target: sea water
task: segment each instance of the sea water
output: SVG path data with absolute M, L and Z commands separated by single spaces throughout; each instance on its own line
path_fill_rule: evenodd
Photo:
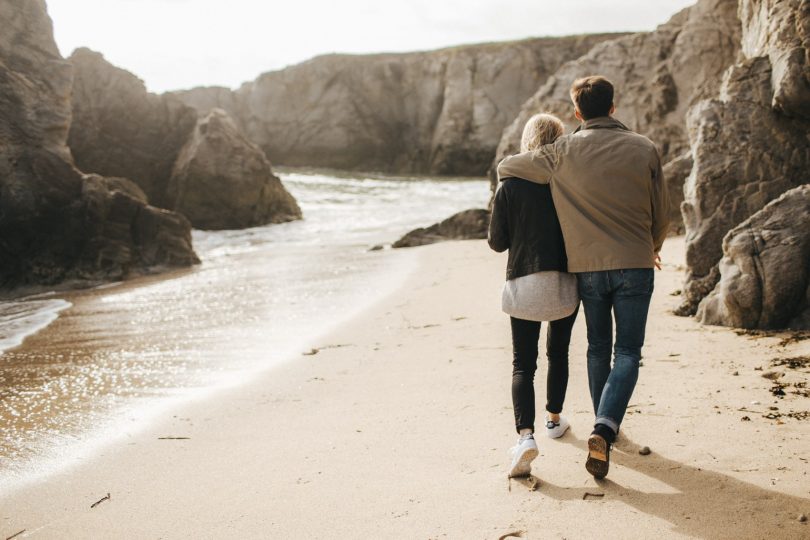
M 394 289 L 411 270 L 414 259 L 406 250 L 370 250 L 375 246 L 387 246 L 414 227 L 426 226 L 464 209 L 487 206 L 490 184 L 484 179 L 436 179 L 287 171 L 281 179 L 303 208 L 304 220 L 235 231 L 193 231 L 194 247 L 203 262 L 197 267 L 76 292 L 45 295 L 0 304 L 0 424 L 0 490 L 39 461 L 64 462 L 59 457 L 93 438 L 92 433 L 127 431 L 147 416 L 144 412 L 159 404 L 227 384 L 236 384 L 269 367 L 297 357 L 330 330 Z

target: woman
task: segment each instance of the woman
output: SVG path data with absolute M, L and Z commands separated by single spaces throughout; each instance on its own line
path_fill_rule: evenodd
M 551 438 L 561 437 L 570 425 L 561 414 L 568 381 L 568 352 L 572 328 L 579 308 L 575 276 L 566 273 L 567 259 L 560 226 L 551 196 L 550 187 L 511 177 L 502 182 L 495 196 L 488 238 L 490 247 L 498 253 L 509 249 L 506 278 L 502 298 L 502 309 L 510 315 L 513 346 L 512 396 L 516 428 L 520 437 L 514 449 L 509 477 L 527 476 L 531 471 L 531 462 L 538 454 L 534 433 L 535 412 L 534 375 L 537 368 L 538 344 L 541 321 L 550 321 L 546 346 L 548 360 L 546 433 Z M 531 151 L 544 144 L 553 143 L 563 132 L 563 124 L 556 116 L 538 113 L 529 120 L 524 129 L 521 144 L 521 152 Z

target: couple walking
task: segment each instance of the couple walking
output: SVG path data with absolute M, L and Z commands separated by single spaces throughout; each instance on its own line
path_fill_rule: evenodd
M 539 453 L 534 439 L 535 405 L 533 381 L 537 363 L 540 321 L 550 321 L 547 336 L 547 435 L 552 438 L 562 437 L 569 425 L 562 413 L 568 379 L 568 351 L 572 328 L 581 302 L 587 326 L 587 364 L 590 393 L 596 417 L 588 442 L 587 470 L 598 479 L 608 474 L 610 452 L 637 380 L 648 310 L 653 289 L 653 267 L 660 267 L 659 253 L 669 228 L 669 202 L 658 150 L 649 139 L 631 131 L 613 117 L 613 86 L 605 77 L 595 76 L 575 80 L 570 93 L 580 125 L 572 134 L 564 135 L 561 120 L 547 113 L 533 116 L 524 128 L 520 154 L 505 158 L 498 166 L 499 187 L 494 198 L 488 244 L 496 251 L 509 250 L 506 279 L 502 299 L 504 311 L 510 315 L 513 345 L 512 395 L 516 428 L 520 437 L 514 453 L 509 476 L 525 476 L 531 472 L 531 462 Z

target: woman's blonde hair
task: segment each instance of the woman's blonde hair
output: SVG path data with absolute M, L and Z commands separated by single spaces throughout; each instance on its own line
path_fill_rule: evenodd
M 541 113 L 533 116 L 528 120 L 524 128 L 521 141 L 521 152 L 533 151 L 542 145 L 554 142 L 564 131 L 564 126 L 560 119 L 551 114 Z

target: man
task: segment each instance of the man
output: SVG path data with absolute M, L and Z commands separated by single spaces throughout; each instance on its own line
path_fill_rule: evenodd
M 597 479 L 605 478 L 609 468 L 609 455 L 637 380 L 648 310 L 653 288 L 653 267 L 659 267 L 659 253 L 669 227 L 669 198 L 657 148 L 649 139 L 633 132 L 611 116 L 615 112 L 612 83 L 600 75 L 576 80 L 570 90 L 576 116 L 582 123 L 574 132 L 538 149 L 506 158 L 498 166 L 499 179 L 514 177 L 551 185 L 552 196 L 559 218 L 568 256 L 568 270 L 576 274 L 587 325 L 589 387 L 596 417 L 593 431 L 588 440 L 587 470 Z M 612 319 L 616 321 L 614 360 L 611 370 Z

